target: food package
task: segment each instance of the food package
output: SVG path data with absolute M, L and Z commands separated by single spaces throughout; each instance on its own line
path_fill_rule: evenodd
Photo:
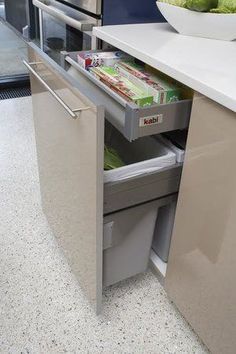
M 144 66 L 135 63 L 131 61 L 121 61 L 115 65 L 116 70 L 123 76 L 124 76 L 136 85 L 138 85 L 141 89 L 145 91 L 150 95 L 152 95 L 155 103 L 162 104 L 178 101 L 181 97 L 181 90 L 178 86 L 171 82 L 169 82 L 160 75 L 154 73 L 150 71 L 150 72 L 146 71 Z
M 153 96 L 148 93 L 146 89 L 143 89 L 131 82 L 127 77 L 123 76 L 113 67 L 102 66 L 100 67 L 96 67 L 90 68 L 90 72 L 105 84 L 128 101 L 131 101 L 142 107 L 149 106 L 153 104 Z
M 104 148 L 104 170 L 109 170 L 117 168 L 124 166 L 124 163 L 121 159 L 116 150 L 105 145 Z
M 84 52 L 80 52 L 77 56 L 78 64 L 82 67 L 87 70 L 92 67 L 105 66 L 114 66 L 118 61 L 123 60 L 130 60 L 132 61 L 131 57 L 127 54 L 121 51 L 112 51 L 108 52 L 108 51 L 103 52 L 99 52 L 83 51 Z

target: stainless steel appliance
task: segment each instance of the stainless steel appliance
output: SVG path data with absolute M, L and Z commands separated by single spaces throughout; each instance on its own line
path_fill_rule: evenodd
M 60 63 L 60 52 L 64 50 L 68 52 L 74 51 L 92 49 L 92 28 L 95 26 L 116 24 L 133 23 L 160 22 L 164 19 L 158 11 L 154 0 L 145 0 L 145 5 L 143 0 L 33 0 L 33 3 L 39 11 L 39 22 L 38 39 L 41 49 L 57 62 Z
M 94 26 L 99 26 L 101 22 L 98 18 L 90 16 L 78 10 L 54 0 L 33 0 L 33 4 L 39 9 L 39 26 L 38 37 L 41 49 L 57 62 L 60 63 L 60 52 L 64 50 L 69 51 L 84 50 L 91 49 L 92 43 L 92 30 Z
M 64 0 L 64 2 L 66 2 L 80 8 L 95 14 L 100 15 L 102 12 L 102 0 Z
M 57 0 L 68 4 L 69 5 L 82 10 L 90 13 L 96 16 L 101 16 L 102 21 L 102 25 L 126 24 L 133 23 L 161 22 L 165 21 L 164 19 L 158 10 L 156 4 L 156 0 L 93 0 Z

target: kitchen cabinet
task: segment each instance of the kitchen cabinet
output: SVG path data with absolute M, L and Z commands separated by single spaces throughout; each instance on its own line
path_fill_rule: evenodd
M 176 35 L 166 24 L 137 25 L 94 28 L 94 34 L 100 39 L 122 50 L 181 82 L 194 90 L 193 100 L 189 99 L 163 107 L 156 106 L 143 109 L 127 103 L 77 67 L 73 53 L 64 53 L 62 58 L 66 72 L 34 49 L 31 50 L 30 61 L 39 63 L 30 65 L 48 82 L 72 109 L 87 108 L 79 113 L 77 120 L 69 119 L 68 112 L 63 110 L 61 121 L 73 126 L 65 130 L 57 117 L 51 118 L 53 111 L 42 108 L 46 118 L 45 125 L 36 125 L 36 138 L 47 147 L 44 137 L 56 142 L 52 150 L 61 166 L 65 165 L 75 179 L 70 179 L 69 175 L 55 174 L 53 168 L 47 178 L 52 181 L 52 193 L 47 193 L 51 204 L 57 178 L 61 179 L 59 188 L 71 192 L 72 204 L 81 193 L 82 199 L 92 211 L 88 218 L 89 208 L 85 213 L 82 231 L 90 221 L 93 233 L 88 235 L 89 243 L 80 232 L 78 216 L 83 215 L 77 204 L 74 219 L 70 217 L 71 202 L 63 201 L 63 196 L 55 205 L 53 220 L 57 220 L 55 235 L 71 245 L 65 253 L 73 269 L 84 269 L 80 282 L 88 292 L 89 288 L 82 276 L 89 273 L 93 291 L 89 295 L 90 301 L 97 304 L 97 311 L 101 309 L 102 286 L 120 280 L 120 273 L 116 279 L 115 269 L 119 274 L 118 258 L 125 264 L 122 277 L 133 275 L 129 271 L 134 265 L 123 261 L 122 256 L 129 258 L 129 249 L 124 243 L 117 254 L 116 242 L 122 240 L 125 232 L 133 240 L 135 234 L 126 229 L 120 234 L 115 224 L 120 226 L 125 218 L 144 216 L 144 225 L 149 225 L 163 213 L 163 209 L 176 203 L 176 194 L 181 183 L 168 264 L 151 251 L 151 264 L 157 271 L 170 297 L 212 352 L 230 354 L 235 352 L 234 328 L 236 324 L 234 275 L 235 271 L 234 212 L 235 208 L 234 187 L 234 142 L 236 102 L 235 90 L 234 59 L 236 54 L 234 44 Z M 177 163 L 148 175 L 109 185 L 103 183 L 104 118 L 129 142 L 176 129 L 189 128 L 183 174 L 181 179 L 182 164 Z M 40 83 L 35 84 L 32 76 L 35 117 L 40 122 L 42 102 L 37 106 L 40 95 L 50 96 Z M 170 207 L 158 227 L 169 237 L 172 228 L 163 221 L 173 219 L 173 211 Z M 163 117 L 157 124 L 144 126 L 140 123 L 148 111 L 152 115 Z M 57 124 L 56 137 L 43 134 L 47 124 L 53 118 Z M 93 138 L 88 157 L 95 165 L 87 166 L 82 152 L 91 142 Z M 88 186 L 77 162 L 84 166 L 89 175 Z M 77 142 L 76 133 L 84 131 L 88 139 Z M 73 251 L 81 256 L 80 262 L 73 263 Z M 224 61 L 224 76 L 215 75 Z M 142 241 L 139 233 L 142 228 L 136 228 L 137 239 L 136 246 Z M 158 35 L 157 45 L 146 40 Z M 66 153 L 71 136 L 64 137 L 67 131 L 72 133 L 71 144 Z M 43 155 L 46 162 L 50 157 L 43 147 Z M 200 47 L 205 60 L 196 55 Z M 62 162 L 57 152 L 59 147 L 61 156 L 69 161 Z M 56 105 L 55 97 L 50 97 L 50 105 Z M 43 176 L 44 160 L 38 172 Z M 70 227 L 73 235 L 65 238 Z M 85 247 L 75 247 L 74 240 Z M 81 188 L 87 189 L 92 188 L 87 195 Z M 110 279 L 103 276 L 108 269 L 107 276 L 112 275 Z M 42 198 L 47 200 L 42 187 Z M 75 101 L 70 97 L 71 93 L 76 96 Z M 88 124 L 92 124 L 90 137 Z M 135 197 L 131 190 L 135 186 Z M 74 163 L 70 165 L 68 156 Z M 81 183 L 73 187 L 81 178 Z M 57 212 L 57 206 L 61 207 L 61 211 Z M 56 77 L 50 82 L 50 76 Z M 68 90 L 63 90 L 65 83 Z M 125 208 L 121 210 L 124 201 Z M 61 226 L 64 232 L 60 234 Z
M 235 144 L 236 124 L 236 113 L 229 110 L 203 96 L 200 96 L 194 100 L 185 159 L 173 234 L 165 284 L 168 294 L 202 339 L 213 353 L 235 354 L 236 342 L 235 334 L 236 314 L 235 306 L 236 296 L 235 274 L 236 264 L 235 212 L 236 208 L 235 185 L 235 172 L 236 150 Z

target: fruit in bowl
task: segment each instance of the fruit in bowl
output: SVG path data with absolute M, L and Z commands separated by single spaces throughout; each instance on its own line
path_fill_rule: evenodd
M 236 0 L 219 0 L 216 8 L 212 8 L 210 11 L 210 12 L 215 13 L 223 13 L 227 14 L 232 13 L 236 13 Z
M 214 39 L 231 41 L 236 39 L 236 0 L 159 0 L 157 3 L 157 7 L 170 25 L 180 34 Z
M 222 13 L 236 13 L 236 0 L 159 0 L 159 2 L 168 3 L 168 4 L 180 7 L 199 12 L 203 12 Z
M 190 10 L 202 12 L 207 12 L 214 8 L 216 8 L 218 4 L 218 0 L 187 0 L 186 3 L 186 8 L 188 8 Z

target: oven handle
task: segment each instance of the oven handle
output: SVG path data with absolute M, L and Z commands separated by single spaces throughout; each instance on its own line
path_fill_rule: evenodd
M 40 82 L 51 94 L 63 107 L 69 114 L 73 119 L 77 119 L 78 117 L 79 116 L 75 113 L 78 112 L 82 112 L 82 111 L 90 109 L 90 107 L 86 107 L 72 110 L 56 93 L 40 76 L 32 67 L 32 65 L 42 64 L 42 62 L 33 62 L 29 63 L 24 60 L 23 59 L 23 63 L 28 69 Z
M 87 20 L 83 20 L 79 21 L 66 15 L 62 12 L 56 9 L 55 7 L 47 5 L 45 2 L 38 0 L 33 0 L 33 4 L 37 7 L 43 11 L 56 18 L 60 20 L 70 26 L 83 32 L 91 32 L 95 24 L 90 22 Z

